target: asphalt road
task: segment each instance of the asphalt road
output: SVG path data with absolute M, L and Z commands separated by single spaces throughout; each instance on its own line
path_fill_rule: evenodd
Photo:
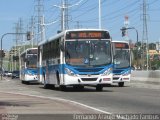
M 121 88 L 116 86 L 111 86 L 105 87 L 103 91 L 101 92 L 97 92 L 94 88 L 90 87 L 86 87 L 82 90 L 76 90 L 72 88 L 68 88 L 68 90 L 64 92 L 59 90 L 58 88 L 54 89 L 43 89 L 43 85 L 33 84 L 27 85 L 23 84 L 18 80 L 15 79 L 11 80 L 8 79 L 0 81 L 0 91 L 6 92 L 17 93 L 25 94 L 30 95 L 41 96 L 49 98 L 60 98 L 69 100 L 71 100 L 67 102 L 74 101 L 84 105 L 91 107 L 91 108 L 100 110 L 102 113 L 121 114 L 160 114 L 160 89 L 155 89 L 154 86 L 149 86 L 145 87 L 145 85 L 140 86 L 140 84 L 133 83 L 129 83 L 125 85 L 126 86 Z

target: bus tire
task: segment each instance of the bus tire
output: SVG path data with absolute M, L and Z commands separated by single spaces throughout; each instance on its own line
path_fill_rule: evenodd
M 102 91 L 103 90 L 103 86 L 101 85 L 97 85 L 96 87 L 96 91 Z
M 84 88 L 84 86 L 82 85 L 75 85 L 74 84 L 73 89 L 78 90 L 83 90 Z
M 66 91 L 66 86 L 64 85 L 60 85 L 59 87 L 61 91 Z
M 44 86 L 43 84 L 44 89 L 49 89 L 50 87 L 50 85 L 45 83 L 44 81 Z
M 118 85 L 120 87 L 124 87 L 124 82 L 119 82 Z
M 43 84 L 44 89 L 49 89 L 50 87 L 50 85 L 45 83 L 44 81 L 44 86 Z
M 25 81 L 22 80 L 21 83 L 24 84 L 25 84 Z

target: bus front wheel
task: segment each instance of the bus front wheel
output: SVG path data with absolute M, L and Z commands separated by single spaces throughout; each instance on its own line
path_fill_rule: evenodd
M 124 82 L 119 82 L 118 85 L 120 87 L 124 87 Z
M 101 85 L 97 85 L 96 87 L 96 91 L 102 91 L 103 90 L 103 86 Z
M 76 90 L 83 90 L 84 88 L 84 86 L 82 85 L 75 85 L 72 87 Z

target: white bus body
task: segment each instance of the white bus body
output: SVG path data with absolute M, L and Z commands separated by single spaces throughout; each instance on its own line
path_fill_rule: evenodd
M 37 73 L 38 75 L 37 62 L 37 56 L 38 48 L 29 48 L 27 49 L 23 52 L 20 54 L 20 79 L 22 82 L 23 83 L 38 82 L 40 81 L 38 81 L 38 77 Z
M 114 58 L 113 62 L 114 60 L 113 71 L 113 83 L 118 83 L 119 86 L 122 87 L 124 86 L 124 82 L 130 82 L 131 72 L 131 60 L 130 47 L 128 42 L 124 41 L 112 41 L 113 45 L 114 57 L 112 58 Z
M 105 30 L 93 29 L 77 29 L 73 30 L 67 30 L 58 34 L 55 36 L 45 41 L 42 41 L 38 46 L 38 50 L 39 62 L 38 60 L 40 71 L 40 77 L 39 75 L 40 80 L 44 85 L 45 88 L 49 86 L 50 85 L 59 85 L 59 87 L 63 90 L 68 86 L 79 87 L 79 86 L 83 87 L 88 85 L 89 86 L 95 86 L 96 90 L 100 91 L 102 90 L 104 85 L 113 83 L 112 82 L 112 76 L 113 78 L 112 69 L 113 66 L 112 61 L 112 51 L 111 38 L 109 32 Z M 104 56 L 103 54 L 102 56 L 100 50 L 103 49 L 104 51 Z M 99 51 L 98 56 L 94 55 Z

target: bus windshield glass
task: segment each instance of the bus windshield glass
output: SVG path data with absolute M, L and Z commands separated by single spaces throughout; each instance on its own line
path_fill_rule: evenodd
M 126 68 L 130 66 L 130 51 L 127 49 L 116 49 L 115 52 L 114 60 L 114 64 L 115 66 L 113 67 L 118 68 Z
M 37 55 L 35 54 L 29 54 L 31 55 L 27 55 L 27 68 L 36 68 L 37 66 Z
M 106 65 L 111 64 L 112 60 L 111 53 L 111 42 L 108 40 L 98 40 L 100 39 L 94 40 L 83 40 L 77 39 L 79 40 L 75 40 L 67 41 L 65 43 L 65 58 L 66 64 L 68 64 L 74 66 L 102 66 Z

